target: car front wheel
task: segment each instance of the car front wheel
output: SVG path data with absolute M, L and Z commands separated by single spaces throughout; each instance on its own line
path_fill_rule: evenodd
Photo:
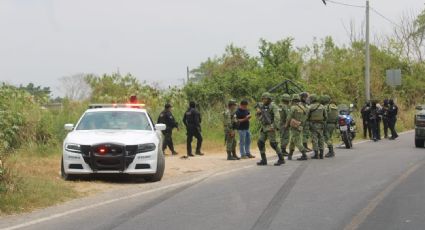
M 162 179 L 165 169 L 165 162 L 164 155 L 162 151 L 159 151 L 158 154 L 157 166 L 157 170 L 155 174 L 148 175 L 144 175 L 143 177 L 146 181 L 155 182 L 159 181 Z
M 64 180 L 69 181 L 75 180 L 76 179 L 76 175 L 67 174 L 64 169 L 64 165 L 63 158 L 62 156 L 61 163 L 61 176 Z

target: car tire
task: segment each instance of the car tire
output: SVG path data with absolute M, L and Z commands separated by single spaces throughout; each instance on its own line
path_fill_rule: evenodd
M 418 148 L 423 148 L 425 143 L 424 144 L 425 141 L 422 139 L 415 139 L 415 146 Z
M 72 181 L 77 179 L 77 176 L 75 175 L 67 174 L 64 169 L 64 165 L 63 158 L 62 156 L 61 163 L 61 177 L 66 181 Z
M 163 151 L 159 151 L 158 154 L 157 166 L 157 170 L 155 174 L 148 175 L 144 175 L 143 177 L 146 181 L 155 182 L 159 181 L 162 179 L 165 169 L 165 160 L 164 156 Z

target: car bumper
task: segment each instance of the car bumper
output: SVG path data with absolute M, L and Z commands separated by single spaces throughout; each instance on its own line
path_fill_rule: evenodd
M 133 161 L 123 170 L 93 170 L 88 163 L 84 160 L 83 155 L 79 153 L 75 153 L 64 150 L 63 155 L 63 159 L 64 169 L 65 173 L 70 174 L 118 174 L 116 173 L 132 174 L 136 175 L 141 174 L 152 174 L 156 173 L 157 167 L 157 152 L 155 151 L 148 152 L 136 154 Z

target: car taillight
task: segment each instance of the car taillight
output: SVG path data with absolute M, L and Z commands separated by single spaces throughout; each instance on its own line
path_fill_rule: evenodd
M 346 124 L 346 120 L 343 118 L 339 118 L 339 125 L 341 126 L 345 126 Z

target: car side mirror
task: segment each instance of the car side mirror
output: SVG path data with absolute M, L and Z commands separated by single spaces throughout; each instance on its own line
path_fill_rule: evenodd
M 72 131 L 74 128 L 74 124 L 65 124 L 64 127 L 64 129 L 68 131 Z
M 418 106 L 416 106 L 416 110 L 422 110 L 424 108 L 420 105 Z
M 156 124 L 155 127 L 156 130 L 162 131 L 166 130 L 166 125 L 164 124 Z

